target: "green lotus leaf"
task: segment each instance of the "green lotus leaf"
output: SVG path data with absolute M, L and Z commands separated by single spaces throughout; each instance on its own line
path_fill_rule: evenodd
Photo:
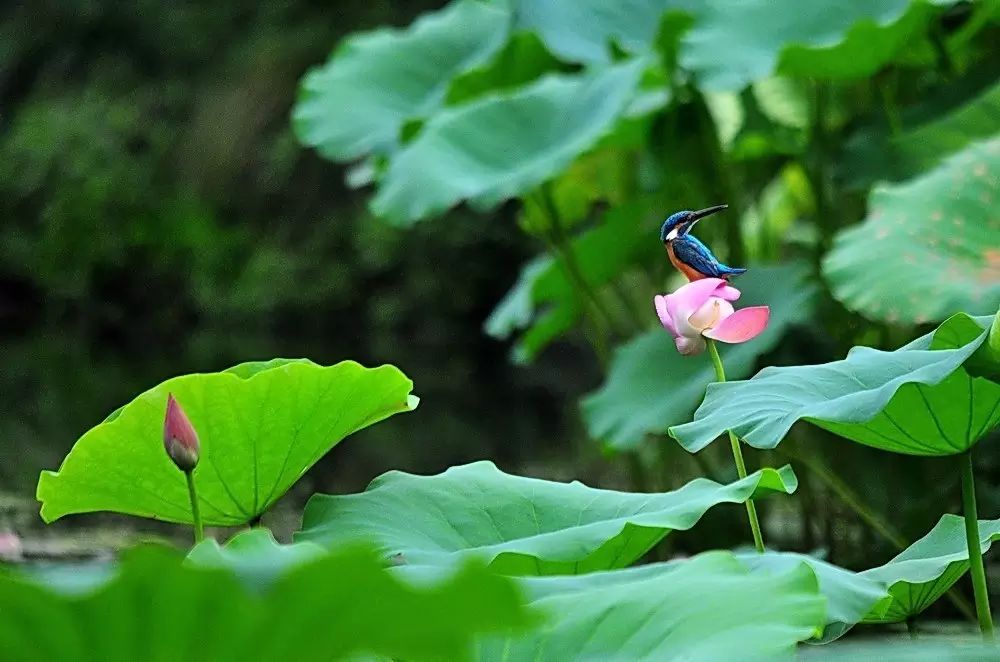
M 879 662 L 994 662 L 997 654 L 995 643 L 983 643 L 981 636 L 962 636 L 925 634 L 921 633 L 915 641 L 898 638 L 887 638 L 879 640 L 855 641 L 851 640 L 821 647 L 811 646 L 800 646 L 798 659 L 804 662 L 841 662 L 845 660 Z
M 797 0 L 704 3 L 694 11 L 695 21 L 692 28 L 683 38 L 680 54 L 680 65 L 693 72 L 702 88 L 713 91 L 737 91 L 754 82 L 774 74 L 842 79 L 865 77 L 872 74 L 892 58 L 916 36 L 922 33 L 934 12 L 925 2 L 906 0 L 872 0 L 868 2 L 815 4 L 805 11 Z
M 326 549 L 313 543 L 303 542 L 286 545 L 279 544 L 268 529 L 256 528 L 238 533 L 221 547 L 214 539 L 208 538 L 194 546 L 186 558 L 187 563 L 202 568 L 219 568 L 229 570 L 248 586 L 256 590 L 267 589 L 277 579 L 293 568 L 326 555 Z
M 728 486 L 698 478 L 678 490 L 660 494 L 640 494 L 590 488 L 578 482 L 565 483 L 508 475 L 486 461 L 451 468 L 431 477 L 391 471 L 374 480 L 365 492 L 351 495 L 314 495 L 307 504 L 297 539 L 332 545 L 358 538 L 376 540 L 384 552 L 410 565 L 447 565 L 467 557 L 480 558 L 502 573 L 530 575 L 571 574 L 628 566 L 671 531 L 691 529 L 708 509 L 721 503 L 742 503 L 750 498 L 775 493 L 792 493 L 798 484 L 790 468 L 764 469 Z
M 533 33 L 515 33 L 507 42 L 488 62 L 454 78 L 450 83 L 445 105 L 453 106 L 471 101 L 487 94 L 514 90 L 530 83 L 547 74 L 561 71 L 565 67 L 546 48 L 544 43 Z
M 963 517 L 946 513 L 927 534 L 884 565 L 859 573 L 864 577 L 888 586 L 892 601 L 885 613 L 869 613 L 863 621 L 869 623 L 901 622 L 924 611 L 947 591 L 969 570 L 968 551 Z M 994 520 L 979 520 L 980 550 L 985 553 L 994 541 L 1000 539 L 1000 519 Z
M 468 659 L 475 635 L 525 626 L 533 621 L 514 582 L 480 566 L 468 565 L 447 578 L 419 585 L 407 582 L 388 571 L 370 548 L 356 546 L 323 554 L 294 568 L 255 592 L 222 567 L 205 568 L 184 560 L 175 550 L 146 546 L 129 551 L 114 572 L 85 589 L 70 591 L 50 586 L 31 575 L 0 569 L 0 646 L 5 662 L 116 660 L 332 660 L 367 654 L 403 659 Z
M 764 553 L 741 553 L 734 555 L 746 569 L 757 574 L 786 574 L 805 564 L 816 576 L 820 593 L 826 598 L 827 604 L 824 631 L 820 641 L 827 642 L 846 632 L 849 627 L 874 614 L 883 615 L 892 599 L 883 583 L 803 554 L 769 551 Z M 522 583 L 532 602 L 552 596 L 605 587 L 628 585 L 640 592 L 647 591 L 643 587 L 675 572 L 691 561 L 685 559 L 637 566 L 622 570 L 573 575 L 525 578 Z M 709 554 L 723 556 L 717 551 Z M 699 560 L 707 555 L 694 557 Z
M 704 402 L 696 411 L 694 421 L 670 428 L 670 433 L 689 451 L 696 452 L 730 429 L 752 447 L 775 448 L 796 421 L 805 420 L 854 441 L 888 451 L 914 455 L 937 456 L 963 453 L 1000 422 L 1000 383 L 969 375 L 962 367 L 986 341 L 991 318 L 957 314 L 934 331 L 891 353 L 857 346 L 842 360 L 820 365 L 766 368 L 751 380 L 710 385 Z
M 852 626 L 869 617 L 884 617 L 893 599 L 884 583 L 863 573 L 856 573 L 807 555 L 788 552 L 769 552 L 762 554 L 740 554 L 736 557 L 754 573 L 780 573 L 787 572 L 802 564 L 807 565 L 817 577 L 820 591 L 827 600 L 825 626 L 818 642 L 825 643 L 834 640 L 843 634 Z
M 613 59 L 612 43 L 627 53 L 643 55 L 651 51 L 659 28 L 662 15 L 669 9 L 681 10 L 696 6 L 694 0 L 618 0 L 614 3 L 603 0 L 511 0 L 517 19 L 517 28 L 534 31 L 541 37 L 550 51 L 565 61 L 593 64 L 608 63 Z
M 190 503 L 184 476 L 172 463 L 163 449 L 162 434 L 167 394 L 174 393 L 198 432 L 201 444 L 201 460 L 193 472 L 205 525 L 242 525 L 259 517 L 293 485 L 303 473 L 347 435 L 417 405 L 410 380 L 393 365 L 369 369 L 349 360 L 326 368 L 304 360 L 280 360 L 269 362 L 244 364 L 219 373 L 195 374 L 172 378 L 144 393 L 83 435 L 75 444 L 57 472 L 43 471 L 36 489 L 43 519 L 48 523 L 68 514 L 101 511 L 111 511 L 181 523 L 191 523 Z
M 869 202 L 870 214 L 864 223 L 840 232 L 834 247 L 824 260 L 823 270 L 837 300 L 868 317 L 893 322 L 922 322 L 942 320 L 957 308 L 978 313 L 993 313 L 1000 304 L 1000 217 L 995 212 L 995 199 L 1000 189 L 1000 136 L 990 140 L 973 144 L 924 175 L 903 184 L 875 189 Z
M 528 263 L 522 270 L 517 282 L 495 309 L 485 323 L 485 331 L 493 337 L 506 339 L 519 330 L 524 330 L 511 352 L 516 362 L 530 362 L 554 340 L 578 322 L 582 313 L 580 300 L 562 262 L 544 254 Z M 604 215 L 601 224 L 573 238 L 570 248 L 582 279 L 592 288 L 600 288 L 619 276 L 630 265 L 643 262 L 662 254 L 662 247 L 649 239 L 654 234 L 641 231 L 646 226 L 636 220 L 647 215 L 649 205 L 643 201 L 614 208 Z
M 752 573 L 729 552 L 708 552 L 687 561 L 569 577 L 537 577 L 523 580 L 534 600 L 530 604 L 548 616 L 547 627 L 518 636 L 487 638 L 478 649 L 480 660 L 687 660 L 696 661 L 793 659 L 795 643 L 812 637 L 823 627 L 825 607 L 815 574 L 804 563 L 773 573 Z
M 647 434 L 664 434 L 670 426 L 687 421 L 703 397 L 708 384 L 715 381 L 715 373 L 708 355 L 684 356 L 679 354 L 669 333 L 658 326 L 616 349 L 607 379 L 599 390 L 585 397 L 582 403 L 583 415 L 590 435 L 616 450 L 623 451 L 636 448 Z M 772 309 L 768 328 L 761 336 L 748 343 L 719 347 L 729 377 L 738 379 L 751 373 L 758 357 L 774 348 L 791 326 L 809 320 L 817 288 L 808 280 L 809 269 L 804 264 L 793 263 L 779 266 L 755 266 L 733 283 L 743 292 L 738 306 L 769 305 Z M 650 317 L 655 323 L 656 319 L 650 299 Z
M 527 192 L 559 173 L 609 131 L 626 106 L 638 84 L 644 62 L 637 60 L 578 75 L 550 75 L 514 92 L 486 95 L 470 103 L 443 110 L 428 120 L 414 139 L 393 156 L 372 205 L 373 212 L 397 224 L 407 224 L 442 212 L 466 199 L 477 208 L 487 208 Z
M 302 81 L 300 95 L 293 112 L 293 126 L 301 142 L 314 147 L 326 158 L 339 161 L 357 159 L 371 152 L 386 154 L 398 147 L 401 129 L 407 121 L 430 116 L 442 106 L 452 78 L 485 62 L 502 47 L 507 38 L 510 18 L 506 8 L 472 0 L 456 1 L 438 12 L 426 14 L 405 30 L 383 29 L 350 37 L 338 47 L 326 64 L 309 72 Z

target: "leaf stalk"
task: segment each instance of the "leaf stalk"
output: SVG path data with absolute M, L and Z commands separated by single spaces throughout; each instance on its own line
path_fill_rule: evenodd
M 972 448 L 961 454 L 961 482 L 966 535 L 971 577 L 973 586 L 976 610 L 980 628 L 984 640 L 994 641 L 994 627 L 991 614 L 979 533 L 972 456 Z
M 761 530 L 754 502 L 751 497 L 745 503 L 748 518 L 756 550 L 761 554 L 765 551 Z M 728 430 L 733 456 L 740 479 L 746 478 L 747 472 L 739 440 L 735 433 Z M 719 383 L 727 381 L 722 361 L 717 348 L 716 342 L 712 339 L 706 338 L 708 349 L 715 369 L 716 379 Z

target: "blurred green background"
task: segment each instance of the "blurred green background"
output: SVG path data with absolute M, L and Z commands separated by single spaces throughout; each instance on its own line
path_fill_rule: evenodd
M 531 244 L 509 220 L 456 217 L 406 233 L 374 221 L 365 208 L 366 195 L 343 185 L 344 171 L 297 144 L 288 121 L 298 81 L 308 67 L 321 62 L 348 31 L 386 24 L 406 25 L 416 13 L 443 4 L 430 2 L 231 2 L 210 5 L 158 3 L 44 2 L 3 10 L 0 67 L 0 201 L 3 218 L 0 265 L 4 410 L 0 478 L 4 491 L 30 495 L 41 468 L 55 468 L 78 436 L 135 394 L 174 374 L 218 370 L 247 359 L 306 356 L 326 364 L 350 357 L 366 364 L 395 363 L 414 379 L 423 401 L 419 423 L 411 418 L 380 425 L 342 447 L 316 471 L 319 486 L 355 490 L 391 466 L 426 471 L 485 456 L 514 460 L 550 450 L 567 440 L 567 398 L 596 383 L 571 346 L 534 372 L 508 365 L 505 346 L 480 332 L 492 305 L 508 289 Z
M 288 498 L 296 506 L 312 491 L 351 492 L 390 467 L 425 473 L 484 457 L 511 471 L 613 487 L 666 490 L 701 474 L 728 481 L 733 473 L 724 446 L 691 457 L 662 434 L 668 425 L 689 419 L 711 375 L 706 357 L 679 360 L 648 302 L 678 284 L 657 240 L 658 225 L 669 212 L 727 202 L 730 211 L 697 230 L 725 261 L 752 269 L 738 284 L 749 302 L 771 304 L 776 314 L 768 339 L 726 355 L 734 377 L 749 377 L 758 367 L 835 360 L 856 343 L 895 349 L 954 312 L 992 313 L 1000 300 L 1000 220 L 993 205 L 1000 174 L 1000 23 L 996 2 L 846 2 L 796 9 L 794 4 L 630 1 L 610 10 L 599 2 L 539 0 L 452 3 L 412 45 L 414 31 L 354 42 L 361 65 L 341 71 L 346 36 L 386 26 L 404 27 L 445 2 L 284 2 L 162 3 L 39 2 L 0 9 L 0 299 L 3 413 L 0 423 L 0 490 L 19 505 L 7 514 L 21 530 L 38 526 L 29 498 L 41 468 L 55 468 L 79 435 L 142 390 L 174 375 L 278 356 L 397 364 L 415 381 L 421 408 L 353 436 L 315 467 Z M 797 499 L 763 504 L 768 539 L 785 548 L 815 551 L 847 567 L 872 567 L 959 505 L 949 462 L 885 455 L 800 425 L 777 453 L 747 452 L 751 468 L 793 462 L 802 484 Z M 669 538 L 675 553 L 730 546 L 746 539 L 739 508 L 711 514 L 705 527 Z M 1000 515 L 1000 449 L 987 442 L 977 456 L 982 517 Z M 401 116 L 387 141 L 355 150 L 344 145 L 382 114 Z M 464 31 L 490 29 L 464 11 L 497 20 L 497 34 L 461 38 Z

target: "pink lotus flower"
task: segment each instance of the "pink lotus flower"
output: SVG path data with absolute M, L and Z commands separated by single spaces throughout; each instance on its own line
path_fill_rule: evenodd
M 166 411 L 163 432 L 164 446 L 167 453 L 179 469 L 185 472 L 193 471 L 198 462 L 200 454 L 200 445 L 197 433 L 184 411 L 172 394 L 168 394 Z
M 766 328 L 769 318 L 769 306 L 749 307 L 736 311 L 731 303 L 739 298 L 742 293 L 724 280 L 715 278 L 706 278 L 687 283 L 670 295 L 657 295 L 654 299 L 655 308 L 663 327 L 673 335 L 677 349 L 682 355 L 694 355 L 703 352 L 706 347 L 705 337 L 727 343 L 742 343 L 756 337 Z

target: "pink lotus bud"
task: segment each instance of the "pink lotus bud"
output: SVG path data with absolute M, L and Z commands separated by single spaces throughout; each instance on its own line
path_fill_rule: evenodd
M 191 472 L 198 463 L 200 452 L 200 443 L 196 432 L 186 414 L 172 394 L 168 394 L 167 406 L 164 424 L 164 446 L 167 453 L 179 469 L 185 472 Z
M 692 355 L 702 353 L 706 347 L 705 337 L 728 343 L 741 343 L 752 339 L 764 331 L 770 318 L 768 306 L 751 307 L 735 310 L 731 302 L 739 298 L 740 292 L 722 279 L 706 278 L 687 283 L 672 294 L 658 295 L 654 298 L 654 305 L 662 325 L 674 338 L 676 347 L 681 354 Z
M 0 561 L 15 562 L 23 560 L 21 540 L 16 534 L 10 531 L 0 531 Z

